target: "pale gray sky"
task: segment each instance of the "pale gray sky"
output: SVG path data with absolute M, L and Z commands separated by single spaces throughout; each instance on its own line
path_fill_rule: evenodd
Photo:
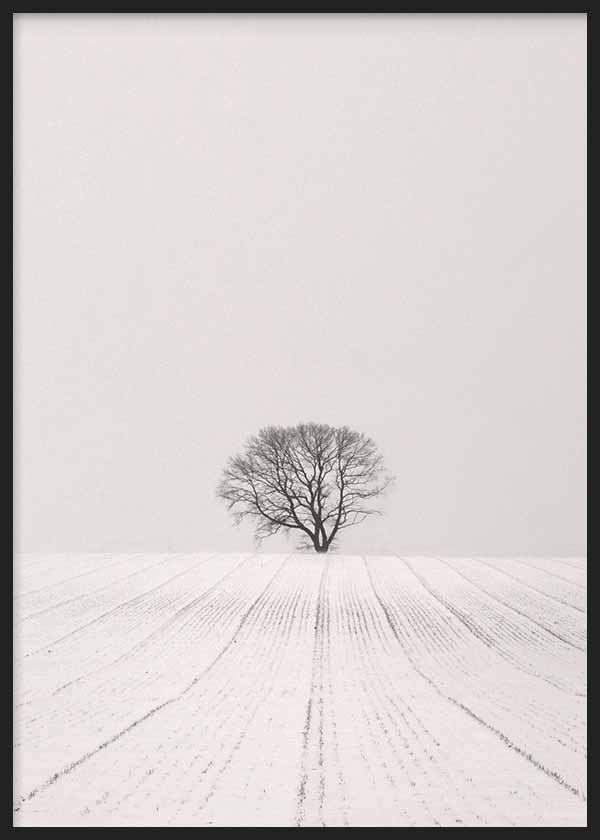
M 349 425 L 374 437 L 399 481 L 384 505 L 388 515 L 346 532 L 340 551 L 470 554 L 585 554 L 586 19 L 584 15 L 446 16 L 113 16 L 32 14 L 15 16 L 15 548 L 22 551 L 253 550 L 250 529 L 235 529 L 213 494 L 223 464 L 261 425 L 317 421 Z M 280 550 L 290 543 L 275 537 L 262 550 Z

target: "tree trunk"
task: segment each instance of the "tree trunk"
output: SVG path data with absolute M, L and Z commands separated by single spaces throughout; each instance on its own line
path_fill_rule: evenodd
M 315 530 L 312 536 L 314 546 L 317 553 L 326 553 L 329 548 L 329 543 L 325 529 L 321 520 L 313 510 Z

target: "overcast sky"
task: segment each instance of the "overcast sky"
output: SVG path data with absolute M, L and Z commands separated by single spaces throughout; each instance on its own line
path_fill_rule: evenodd
M 469 554 L 585 554 L 586 16 L 115 16 L 30 14 L 15 16 L 15 547 L 21 551 L 252 551 L 251 529 L 235 529 L 213 493 L 225 461 L 262 425 L 315 421 L 349 425 L 374 437 L 398 481 L 385 503 L 386 516 L 345 532 L 340 551 Z M 295 547 L 279 536 L 262 544 L 265 552 Z

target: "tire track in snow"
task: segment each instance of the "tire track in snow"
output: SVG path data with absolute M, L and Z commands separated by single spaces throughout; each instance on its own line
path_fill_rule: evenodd
M 516 668 L 526 674 L 540 679 L 557 689 L 568 694 L 581 695 L 571 689 L 540 673 L 536 670 L 532 671 L 525 667 L 497 645 L 485 626 L 489 626 L 489 621 L 480 623 L 475 620 L 476 613 L 474 609 L 469 615 L 453 604 L 438 592 L 403 558 L 398 557 L 410 570 L 428 592 L 452 614 L 478 639 L 501 658 L 506 660 Z M 531 642 L 523 637 L 521 642 L 525 648 Z M 506 624 L 503 629 L 506 631 Z
M 391 604 L 395 606 L 397 613 L 405 617 L 412 629 L 420 639 L 422 645 L 427 648 L 428 653 L 442 670 L 453 673 L 453 679 L 460 679 L 470 681 L 473 674 L 468 661 L 462 655 L 458 655 L 450 641 L 449 631 L 454 629 L 451 624 L 452 614 L 445 611 L 444 615 L 438 611 L 435 615 L 429 606 L 427 611 L 420 609 L 419 605 L 400 597 L 402 592 L 388 582 L 388 590 Z M 515 708 L 514 698 L 510 694 L 505 698 L 500 686 L 496 684 L 493 688 L 493 697 L 494 705 L 527 722 L 530 727 L 536 728 L 528 718 L 523 715 L 524 707 L 518 704 Z M 423 637 L 419 627 L 419 620 L 428 628 L 428 635 Z M 483 649 L 488 657 L 494 654 L 494 649 L 483 645 Z M 439 632 L 437 628 L 440 620 L 447 633 Z M 513 702 L 508 705 L 501 701 L 512 697 Z M 476 637 L 472 637 L 476 645 L 481 643 Z M 431 646 L 428 640 L 435 640 L 435 645 Z M 482 699 L 486 696 L 479 690 Z M 446 657 L 446 662 L 441 658 L 442 654 Z M 433 624 L 434 615 L 438 616 Z M 544 710 L 545 714 L 549 714 L 548 710 Z
M 290 637 L 305 587 L 302 575 L 292 571 L 288 571 L 282 587 L 279 580 L 272 580 L 263 593 L 263 600 L 255 605 L 252 615 L 229 654 L 187 698 L 187 706 L 162 721 L 162 728 L 175 742 L 182 755 L 159 772 L 154 764 L 151 778 L 144 772 L 135 784 L 113 807 L 118 810 L 126 800 L 143 788 L 145 802 L 156 803 L 156 809 L 162 811 L 160 794 L 163 783 L 174 785 L 178 792 L 178 808 L 164 815 L 169 825 L 177 824 L 184 812 L 197 824 L 224 777 L 236 759 L 257 714 L 261 713 L 274 689 L 274 681 L 284 661 Z M 197 730 L 197 720 L 206 721 L 212 747 Z M 244 666 L 249 650 L 256 654 L 249 672 Z M 186 763 L 186 745 L 195 743 L 199 745 Z M 190 814 L 189 805 L 198 799 L 195 814 Z M 181 729 L 185 721 L 191 722 L 191 728 Z M 147 806 L 138 802 L 137 807 L 144 810 Z M 196 766 L 204 760 L 203 767 Z
M 359 683 L 362 693 L 362 712 L 373 744 L 377 746 L 381 766 L 400 815 L 406 820 L 409 826 L 417 826 L 420 822 L 418 813 L 410 814 L 398 798 L 400 790 L 408 785 L 426 818 L 427 823 L 438 826 L 442 824 L 430 806 L 418 782 L 419 776 L 424 776 L 426 787 L 431 783 L 431 776 L 424 764 L 410 749 L 406 749 L 406 743 L 397 724 L 390 713 L 388 696 L 383 684 L 387 676 L 385 668 L 381 666 L 379 653 L 385 646 L 385 637 L 382 626 L 367 601 L 358 595 L 354 586 L 349 586 L 344 599 L 352 629 L 349 635 L 362 670 L 370 679 L 361 678 Z M 390 724 L 403 742 L 402 751 L 396 746 Z M 447 813 L 445 806 L 440 809 Z
M 263 590 L 243 616 L 234 635 L 201 674 L 197 675 L 184 689 L 175 696 L 164 701 L 151 709 L 93 749 L 88 751 L 78 759 L 72 762 L 53 774 L 44 782 L 37 786 L 27 794 L 22 796 L 14 811 L 19 811 L 22 804 L 31 800 L 54 784 L 63 777 L 71 773 L 95 755 L 116 742 L 139 725 L 152 718 L 161 711 L 182 699 L 222 658 L 228 651 L 246 622 L 252 611 L 263 595 L 265 590 Z M 287 556 L 265 589 L 271 584 L 272 580 L 280 574 L 289 558 Z
M 493 569 L 500 574 L 504 575 L 517 582 L 521 585 L 530 589 L 545 597 L 577 611 L 582 614 L 586 615 L 586 610 L 571 603 L 548 593 L 534 586 L 528 582 L 524 581 L 516 576 L 509 573 L 503 568 L 499 568 L 492 563 L 494 562 L 481 558 L 476 558 L 477 561 Z
M 150 676 L 137 681 L 133 686 L 127 670 L 117 668 L 116 676 L 107 676 L 103 684 L 87 687 L 86 703 L 82 706 L 75 699 L 73 714 L 63 700 L 52 717 L 45 709 L 39 717 L 41 724 L 50 725 L 55 729 L 59 726 L 74 731 L 75 727 L 84 726 L 89 727 L 94 721 L 99 720 L 103 729 L 114 724 L 113 718 L 125 715 L 132 703 L 138 702 L 146 703 L 145 697 L 150 696 L 150 686 L 170 667 L 169 662 L 178 656 L 177 648 L 172 646 L 182 641 L 184 628 L 189 627 L 189 615 L 186 609 L 178 612 L 187 616 L 184 622 L 173 625 L 172 617 L 151 634 L 157 638 L 152 650 L 145 643 L 149 637 L 138 643 L 133 654 L 131 650 L 99 668 L 92 674 L 83 676 L 78 682 L 96 679 L 100 673 L 126 661 L 132 666 L 135 662 L 133 656 L 139 654 L 137 663 L 139 672 L 140 656 L 146 656 L 146 668 L 151 668 Z M 194 597 L 193 602 L 196 606 L 251 558 L 244 556 L 242 560 L 208 588 L 204 587 L 200 596 Z M 218 625 L 219 619 L 211 611 L 211 601 L 207 605 L 209 612 L 204 614 L 203 625 Z M 231 611 L 231 618 L 243 606 L 244 600 L 238 596 Z M 243 579 L 250 584 L 249 592 L 255 589 L 252 576 L 248 575 Z M 192 640 L 188 634 L 186 645 Z M 163 671 L 156 671 L 157 665 Z M 29 723 L 35 723 L 35 717 Z M 243 589 L 248 588 L 244 582 Z M 133 688 L 134 694 L 129 693 Z
M 83 594 L 78 594 L 37 611 L 23 616 L 19 619 L 17 623 L 22 623 L 48 613 L 75 602 L 79 602 L 84 598 L 89 598 L 108 589 L 114 588 L 123 582 L 144 573 L 165 563 L 165 559 L 162 556 L 159 561 L 150 564 L 116 579 L 96 589 L 93 589 Z
M 244 719 L 238 735 L 224 762 L 220 766 L 212 783 L 196 811 L 198 816 L 214 795 L 218 786 L 233 763 L 240 747 L 247 737 L 249 730 L 257 715 L 272 693 L 275 679 L 281 668 L 287 651 L 301 596 L 301 585 L 298 585 L 292 593 L 282 593 L 275 608 L 271 607 L 267 614 L 274 625 L 270 646 L 263 660 L 265 673 L 259 688 L 249 692 L 249 701 L 246 706 Z M 261 633 L 265 634 L 265 626 L 269 629 L 265 621 L 259 625 Z
M 503 686 L 496 681 L 494 685 L 488 685 L 487 689 L 493 693 L 488 697 L 483 685 L 479 679 L 473 685 L 468 668 L 461 668 L 461 673 L 452 673 L 452 680 L 464 678 L 470 683 L 470 690 L 485 707 L 490 707 L 493 717 L 497 718 L 498 709 L 508 712 L 510 716 L 506 722 L 513 726 L 518 719 L 525 722 L 532 734 L 538 733 L 542 736 L 541 740 L 544 750 L 549 746 L 548 737 L 572 753 L 586 754 L 581 747 L 581 739 L 573 739 L 567 721 L 573 717 L 567 719 L 564 712 L 564 702 L 549 708 L 546 702 L 541 707 L 537 707 L 537 701 L 532 704 L 533 696 L 527 703 L 515 702 L 515 697 L 509 692 L 504 691 Z M 554 730 L 550 733 L 541 730 L 538 724 L 539 720 L 546 720 L 558 726 L 560 733 Z M 445 673 L 450 674 L 447 666 L 436 655 L 435 660 Z M 406 609 L 403 605 L 399 610 L 400 615 L 406 615 Z M 440 644 L 440 649 L 443 653 L 445 648 L 443 640 Z M 493 646 L 489 648 L 489 653 L 495 653 Z M 393 594 L 393 587 L 387 589 Z M 528 690 L 535 689 L 535 684 Z M 418 576 L 411 570 L 417 580 Z M 525 692 L 526 698 L 529 692 Z
M 35 590 L 27 591 L 15 596 L 15 601 L 47 591 L 63 584 L 68 583 L 74 580 L 91 575 L 126 562 L 131 562 L 131 555 L 126 555 L 103 566 L 96 566 L 89 570 L 45 585 Z
M 451 665 L 452 657 L 446 663 L 436 656 L 431 660 L 424 658 L 422 651 L 413 645 L 409 648 L 414 660 L 422 663 L 429 662 L 429 668 L 435 665 L 434 670 L 442 669 L 438 672 L 442 678 L 442 683 L 446 688 L 449 682 L 452 686 L 460 685 L 462 691 L 467 690 L 468 695 L 472 695 L 477 704 L 483 704 L 485 711 L 479 715 L 487 719 L 490 712 L 497 728 L 505 732 L 503 724 L 498 722 L 498 710 L 503 709 L 509 714 L 505 721 L 513 727 L 517 719 L 524 721 L 530 730 L 529 735 L 533 735 L 535 730 L 540 731 L 542 738 L 535 741 L 536 747 L 542 747 L 547 753 L 548 741 L 548 733 L 539 729 L 529 716 L 523 714 L 527 707 L 521 702 L 515 702 L 515 696 L 503 691 L 502 683 L 494 679 L 491 684 L 483 682 L 478 675 L 473 683 L 472 675 L 482 673 L 478 667 L 473 674 L 462 666 L 458 671 Z M 388 580 L 384 589 L 387 595 L 393 595 L 390 599 L 390 610 L 402 631 L 401 635 L 409 645 L 410 635 L 400 621 L 407 620 L 412 623 L 404 601 L 398 601 L 394 596 Z M 538 709 L 534 721 L 541 719 L 545 719 L 550 710 Z M 444 645 L 443 639 L 440 644 L 440 652 L 450 652 L 453 648 Z M 444 617 L 444 626 L 448 627 L 448 621 L 454 618 L 447 613 Z M 552 760 L 541 762 L 550 765 L 556 764 L 556 756 L 552 756 Z M 559 744 L 564 744 L 558 736 L 552 734 L 552 738 Z M 432 614 L 430 604 L 423 619 Z M 501 702 L 505 695 L 509 703 Z M 432 625 L 428 625 L 428 632 L 432 631 Z M 472 639 L 475 645 L 479 644 L 476 639 Z M 561 710 L 565 702 L 561 700 Z M 565 718 L 560 719 L 564 726 Z M 469 707 L 473 706 L 472 702 L 468 702 Z M 451 694 L 452 688 L 447 689 Z M 528 689 L 535 688 L 535 684 Z M 529 693 L 525 689 L 525 696 Z M 558 760 L 558 766 L 562 765 Z M 529 743 L 528 737 L 525 742 Z M 569 749 L 574 749 L 565 745 Z
M 519 563 L 533 569 L 544 572 L 546 574 L 552 577 L 568 583 L 582 590 L 586 590 L 586 585 L 577 582 L 572 579 L 560 575 L 546 568 L 538 566 L 534 563 L 528 562 L 522 558 L 515 556 L 514 560 Z
M 174 580 L 183 576 L 199 566 L 208 558 L 204 558 L 196 564 L 191 569 L 187 569 L 173 576 L 167 580 L 138 595 L 132 597 L 116 605 L 103 613 L 55 640 L 25 654 L 23 658 L 28 658 L 58 645 L 71 638 L 80 634 L 91 626 L 106 619 L 117 612 L 131 608 L 132 605 L 142 602 L 145 597 L 157 591 L 166 586 Z
M 467 779 L 460 764 L 455 765 L 449 777 L 435 759 L 441 747 L 437 737 L 442 737 L 441 731 L 436 738 L 428 729 L 409 704 L 407 694 L 413 693 L 406 676 L 395 672 L 398 665 L 398 656 L 384 640 L 384 624 L 390 639 L 397 648 L 397 639 L 391 635 L 385 616 L 381 612 L 381 619 L 375 610 L 376 602 L 372 603 L 360 596 L 366 611 L 371 617 L 371 626 L 379 629 L 376 637 L 365 651 L 365 668 L 381 686 L 379 709 L 403 743 L 402 748 L 411 759 L 413 772 L 408 774 L 408 784 L 415 786 L 415 795 L 425 786 L 420 799 L 422 810 L 427 815 L 426 824 L 456 825 L 466 821 L 470 823 L 489 824 L 491 818 L 492 824 L 513 824 L 508 816 L 498 814 L 498 807 L 485 788 L 478 789 L 479 804 L 472 803 L 472 818 L 466 808 L 452 817 L 453 807 L 448 803 L 436 813 L 431 813 L 429 802 L 442 803 L 454 787 L 458 800 L 468 800 L 472 779 Z M 412 717 L 431 743 L 431 749 L 423 746 L 423 753 L 420 757 L 414 752 L 421 741 L 413 725 L 409 723 L 406 713 Z M 435 776 L 429 771 L 433 768 L 444 780 L 444 787 L 436 794 L 432 793 L 436 786 Z M 377 661 L 384 655 L 390 659 L 387 667 L 374 668 L 370 661 L 373 656 Z M 407 738 L 407 733 L 400 730 L 399 720 L 405 723 L 410 734 L 410 744 Z M 463 779 L 463 787 L 459 789 L 456 785 L 457 776 Z M 397 691 L 404 683 L 407 687 L 406 692 Z M 366 585 L 371 589 L 365 570 Z M 412 666 L 407 659 L 407 668 L 412 671 Z M 484 810 L 488 810 L 488 818 L 483 816 Z M 393 683 L 390 675 L 393 671 L 395 675 Z M 356 638 L 360 640 L 362 635 L 356 633 Z M 404 713 L 398 704 L 404 705 Z M 386 692 L 384 682 L 389 686 Z M 381 722 L 381 714 L 376 718 Z M 399 754 L 394 750 L 397 760 Z M 436 726 L 440 723 L 436 717 Z M 424 824 L 421 817 L 419 824 Z
M 585 725 L 584 707 L 544 681 L 538 670 L 564 681 L 576 673 L 582 653 L 558 641 L 501 603 L 512 600 L 510 578 L 490 574 L 496 599 L 484 590 L 490 583 L 465 560 L 433 561 L 422 572 L 433 588 L 490 635 L 488 646 L 426 589 L 406 562 L 395 564 L 393 558 L 347 558 L 331 555 L 304 562 L 276 557 L 262 570 L 249 562 L 171 625 L 169 618 L 207 589 L 224 570 L 217 560 L 206 573 L 191 573 L 98 623 L 57 647 L 57 658 L 31 657 L 19 691 L 65 667 L 65 679 L 87 665 L 89 677 L 45 703 L 37 702 L 20 768 L 15 825 L 230 825 L 298 825 L 299 787 L 306 775 L 302 825 L 511 826 L 580 824 L 585 796 L 580 747 Z M 517 581 L 514 604 L 528 615 L 529 603 L 542 622 L 565 616 L 559 632 L 575 631 L 577 610 L 560 613 L 547 593 L 548 618 L 541 598 L 536 601 Z M 104 672 L 88 670 L 145 641 L 158 626 L 165 632 Z M 510 658 L 496 659 L 498 645 L 531 670 L 518 669 Z M 526 579 L 546 589 L 540 572 L 523 568 Z M 454 562 L 483 587 L 449 572 Z M 310 727 L 305 727 L 312 692 Z M 227 556 L 229 571 L 239 559 Z M 228 642 L 228 652 L 214 664 Z
M 512 604 L 508 603 L 500 598 L 495 594 L 474 581 L 465 574 L 457 569 L 447 561 L 439 557 L 435 558 L 445 565 L 470 584 L 484 593 L 489 597 L 533 623 L 538 627 L 560 641 L 584 653 L 586 649 L 574 643 L 560 634 L 541 623 L 529 614 L 519 609 Z
M 326 556 L 319 586 L 314 627 L 315 633 L 313 648 L 313 657 L 310 689 L 306 707 L 304 728 L 302 733 L 303 745 L 302 751 L 301 776 L 297 794 L 296 817 L 296 826 L 302 827 L 306 819 L 305 802 L 307 794 L 308 776 L 308 756 L 312 730 L 319 659 L 322 655 L 322 615 L 326 584 L 329 567 L 329 557 Z M 319 779 L 319 785 L 320 791 L 324 784 L 321 768 Z M 321 751 L 319 755 L 320 763 L 322 769 L 322 739 L 320 743 Z M 322 718 L 320 722 L 322 728 Z
M 118 715 L 122 710 L 124 697 L 119 695 L 119 689 L 127 688 L 131 684 L 129 671 L 117 672 L 117 681 L 112 677 L 107 678 L 103 686 L 88 686 L 87 704 L 82 707 L 77 705 L 77 698 L 75 698 L 75 714 L 69 714 L 70 706 L 63 701 L 58 707 L 54 715 L 49 715 L 46 709 L 38 717 L 42 724 L 51 724 L 54 730 L 60 724 L 63 730 L 67 727 L 70 731 L 74 731 L 74 726 L 84 724 L 88 725 L 98 718 L 103 722 L 103 729 L 110 725 L 110 718 L 115 716 L 110 711 L 118 698 L 122 702 L 116 707 Z M 102 671 L 111 667 L 114 661 L 98 669 L 88 677 L 92 679 Z M 143 685 L 139 680 L 135 685 L 138 698 L 143 697 L 144 692 L 139 692 Z M 229 572 L 216 580 L 217 584 L 227 576 Z M 172 657 L 177 651 L 170 650 L 168 655 Z M 31 718 L 28 724 L 35 723 L 36 718 Z M 201 592 L 206 592 L 207 588 L 204 584 Z M 154 651 L 154 660 L 158 652 Z M 132 704 L 128 702 L 126 709 Z M 242 562 L 249 558 L 245 557 Z
M 407 650 L 398 632 L 390 613 L 376 588 L 366 557 L 365 563 L 374 594 L 384 613 L 392 631 L 403 648 L 415 671 L 433 687 L 437 693 L 458 708 L 462 709 L 469 717 L 497 736 L 501 742 L 521 756 L 532 765 L 570 792 L 586 802 L 586 796 L 576 787 L 563 778 L 560 773 L 547 767 L 540 762 L 530 753 L 518 746 L 501 731 L 487 722 L 464 704 L 441 689 L 426 673 L 421 670 Z

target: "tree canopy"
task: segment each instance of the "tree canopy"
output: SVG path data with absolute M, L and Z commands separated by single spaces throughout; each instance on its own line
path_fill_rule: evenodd
M 384 467 L 382 457 L 370 438 L 345 426 L 336 428 L 326 424 L 308 423 L 290 427 L 270 426 L 262 429 L 247 441 L 242 453 L 230 458 L 217 489 L 217 495 L 227 506 L 237 523 L 249 518 L 254 523 L 257 542 L 281 531 L 300 531 L 303 545 L 319 552 L 327 552 L 340 532 L 365 520 L 368 516 L 382 513 L 372 502 L 383 493 L 393 480 Z

